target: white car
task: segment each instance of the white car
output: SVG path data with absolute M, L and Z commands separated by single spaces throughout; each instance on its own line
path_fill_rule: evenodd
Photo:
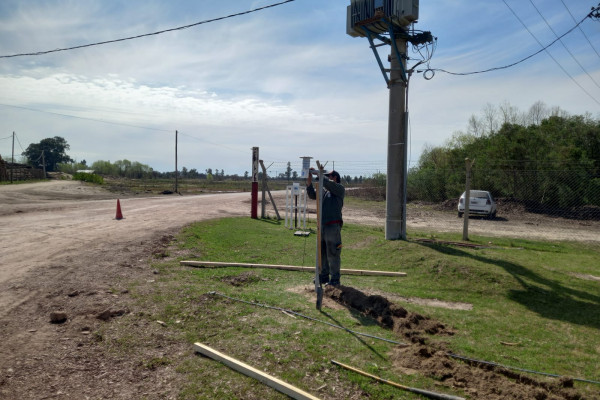
M 470 190 L 470 196 L 469 215 L 484 215 L 490 218 L 496 218 L 497 210 L 496 204 L 490 192 L 479 190 Z M 458 208 L 458 218 L 462 217 L 465 211 L 465 202 L 466 192 L 464 192 L 459 199 Z

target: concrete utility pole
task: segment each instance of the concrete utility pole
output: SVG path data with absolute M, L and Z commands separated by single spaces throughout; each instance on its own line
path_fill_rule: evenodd
M 178 189 L 178 132 L 176 129 L 175 136 L 175 185 L 174 192 L 179 194 Z
M 392 50 L 390 58 L 391 66 L 389 88 L 389 101 L 388 140 L 387 163 L 386 212 L 385 239 L 390 240 L 406 240 L 406 208 L 407 152 L 407 124 L 408 114 L 406 110 L 406 96 L 407 82 L 402 81 L 403 71 L 406 71 L 406 59 L 401 57 L 406 54 L 407 43 L 406 39 L 398 38 L 395 43 L 401 56 L 399 60 L 397 53 Z
M 434 42 L 431 32 L 414 33 L 408 27 L 418 20 L 419 0 L 350 0 L 350 4 L 347 8 L 347 20 L 346 33 L 353 37 L 367 37 L 369 43 L 390 92 L 389 97 L 388 139 L 387 160 L 386 211 L 385 236 L 386 240 L 406 240 L 406 213 L 408 162 L 408 133 L 407 89 L 410 76 L 415 67 L 427 61 L 423 59 L 411 68 L 407 68 L 407 43 L 422 45 Z M 390 70 L 385 67 L 378 50 L 382 46 L 391 46 L 391 51 L 389 56 Z

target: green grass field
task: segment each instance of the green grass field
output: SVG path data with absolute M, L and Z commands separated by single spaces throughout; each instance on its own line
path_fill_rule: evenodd
M 172 332 L 172 339 L 192 346 L 194 342 L 201 342 L 322 398 L 350 398 L 360 390 L 373 399 L 405 398 L 414 400 L 420 397 L 339 369 L 328 362 L 334 359 L 402 384 L 461 396 L 465 393 L 438 386 L 436 379 L 413 374 L 405 375 L 395 370 L 389 356 L 394 347 L 391 343 L 360 336 L 313 321 L 287 315 L 282 312 L 235 301 L 208 293 L 213 291 L 242 300 L 283 308 L 377 337 L 402 341 L 370 319 L 345 308 L 315 310 L 315 297 L 302 288 L 313 286 L 311 273 L 260 269 L 228 268 L 205 269 L 180 266 L 180 260 L 198 260 L 315 266 L 315 235 L 297 237 L 279 221 L 236 218 L 198 223 L 184 229 L 169 249 L 168 257 L 155 260 L 158 284 L 150 293 L 133 284 L 131 290 L 140 305 L 151 311 L 143 318 L 164 321 Z M 471 304 L 473 309 L 454 309 L 400 302 L 402 307 L 440 321 L 455 330 L 456 335 L 427 338 L 431 342 L 442 341 L 455 354 L 521 368 L 600 382 L 600 282 L 593 278 L 600 276 L 600 246 L 580 243 L 551 243 L 501 238 L 471 237 L 471 243 L 494 246 L 479 249 L 423 243 L 416 240 L 425 236 L 408 231 L 409 241 L 385 241 L 382 229 L 346 224 L 343 229 L 342 268 L 407 272 L 407 277 L 342 276 L 342 284 L 366 292 L 377 292 L 390 298 L 436 299 L 444 302 Z M 214 361 L 198 356 L 190 356 L 182 359 L 165 357 L 146 360 L 144 364 L 156 368 L 171 364 L 185 378 L 180 399 L 287 398 L 273 390 Z M 126 335 L 127 323 L 123 323 L 120 342 L 107 340 L 106 345 L 117 351 L 131 351 L 141 340 Z M 600 385 L 576 382 L 576 389 L 589 398 L 599 398 Z M 459 241 L 459 235 L 440 235 L 439 239 Z M 549 379 L 532 373 L 531 378 L 542 380 Z

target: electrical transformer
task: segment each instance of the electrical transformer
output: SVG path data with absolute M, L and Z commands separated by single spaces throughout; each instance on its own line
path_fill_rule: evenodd
M 347 34 L 354 37 L 362 36 L 366 36 L 361 26 L 366 26 L 371 32 L 382 33 L 388 31 L 388 24 L 381 20 L 384 17 L 397 27 L 404 29 L 410 24 L 418 19 L 419 4 L 419 0 L 351 0 L 351 4 L 347 8 Z

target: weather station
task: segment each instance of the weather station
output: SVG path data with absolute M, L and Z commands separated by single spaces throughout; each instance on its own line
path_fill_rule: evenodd
M 414 30 L 414 26 L 419 16 L 419 0 L 352 0 L 347 9 L 347 34 L 353 37 L 367 38 L 389 90 L 389 108 L 386 199 L 386 215 L 385 238 L 389 240 L 406 240 L 406 211 L 408 135 L 408 86 L 410 78 L 416 67 L 429 61 L 433 52 L 427 51 L 425 57 L 422 50 L 429 50 L 428 46 L 434 43 L 434 39 L 430 32 Z M 387 69 L 380 54 L 380 49 L 389 47 L 387 59 L 390 65 Z M 409 42 L 413 47 L 413 52 L 421 56 L 417 59 L 411 59 L 407 51 Z M 418 61 L 408 69 L 407 63 Z

